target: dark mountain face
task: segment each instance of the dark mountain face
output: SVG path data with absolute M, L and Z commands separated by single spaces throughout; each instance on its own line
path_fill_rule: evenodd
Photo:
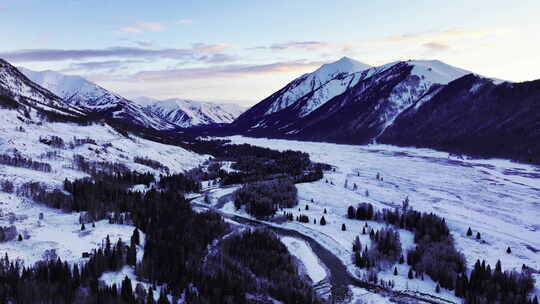
M 504 83 L 497 85 L 490 80 L 471 75 L 467 75 L 449 84 L 431 99 L 424 103 L 410 108 L 401 114 L 395 121 L 378 139 L 382 143 L 436 148 L 453 151 L 499 157 L 508 157 L 530 162 L 540 163 L 540 80 L 521 83 Z

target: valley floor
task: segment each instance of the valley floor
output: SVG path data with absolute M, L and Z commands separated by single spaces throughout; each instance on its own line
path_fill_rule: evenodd
M 247 143 L 279 150 L 299 150 L 309 153 L 312 160 L 329 164 L 336 168 L 335 172 L 328 172 L 322 181 L 297 185 L 300 202 L 298 207 L 286 211 L 309 216 L 311 222 L 307 224 L 296 222 L 282 224 L 313 237 L 339 257 L 347 265 L 350 271 L 359 277 L 363 274 L 356 270 L 350 261 L 351 245 L 355 236 L 360 234 L 364 221 L 346 219 L 347 206 L 367 201 L 378 208 L 398 207 L 405 198 L 409 196 L 410 204 L 416 210 L 434 213 L 445 218 L 455 239 L 458 249 L 465 254 L 470 269 L 479 258 L 493 265 L 500 259 L 504 269 L 515 269 L 519 271 L 523 264 L 540 270 L 540 171 L 540 167 L 496 159 L 485 160 L 481 159 L 467 160 L 451 158 L 447 153 L 426 149 L 403 148 L 383 145 L 355 146 L 321 143 L 249 138 L 236 136 L 228 138 L 235 144 Z M 392 273 L 393 267 L 379 276 L 387 280 L 395 280 L 396 289 L 434 294 L 434 282 L 406 279 L 408 266 L 401 265 L 397 279 Z M 400 231 L 404 250 L 413 246 L 412 233 Z M 459 302 L 452 292 L 443 290 L 439 296 L 454 302 Z M 482 235 L 481 241 L 465 235 L 468 227 Z M 318 220 L 324 215 L 328 224 L 324 227 L 313 223 L 313 218 Z M 223 211 L 232 213 L 236 212 L 232 203 L 224 204 Z M 362 244 L 369 244 L 369 238 L 361 235 Z M 540 286 L 540 275 L 536 274 L 537 293 Z M 342 223 L 346 224 L 347 231 L 341 231 Z M 512 251 L 511 255 L 506 253 L 508 246 Z M 370 221 L 371 226 L 382 225 Z M 375 179 L 378 173 L 383 181 Z M 353 191 L 354 183 L 359 187 Z M 309 205 L 309 210 L 305 210 L 305 205 Z

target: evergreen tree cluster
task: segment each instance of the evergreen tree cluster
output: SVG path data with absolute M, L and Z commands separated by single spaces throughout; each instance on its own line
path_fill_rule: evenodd
M 367 244 L 363 249 L 358 236 L 353 243 L 353 261 L 358 268 L 369 268 L 376 267 L 382 269 L 388 264 L 395 263 L 401 255 L 402 248 L 401 247 L 399 232 L 391 228 L 383 228 L 378 231 L 371 230 L 369 235 L 371 240 L 371 246 L 368 250 Z
M 158 184 L 160 188 L 167 190 L 175 191 L 179 191 L 184 193 L 195 192 L 197 193 L 201 191 L 202 187 L 200 182 L 198 178 L 190 174 L 176 173 L 178 174 L 166 175 L 160 175 L 159 183 Z
M 234 203 L 237 209 L 241 208 L 245 204 L 247 212 L 252 215 L 260 218 L 274 215 L 279 208 L 292 208 L 298 204 L 297 191 L 294 182 L 290 179 L 279 179 L 271 181 L 252 183 L 244 185 L 234 193 L 235 199 Z
M 213 280 L 227 281 L 230 286 L 223 286 L 229 288 L 214 290 L 210 303 L 246 303 L 245 294 L 269 294 L 272 298 L 285 303 L 320 303 L 311 286 L 300 278 L 297 268 L 285 245 L 282 244 L 277 236 L 268 230 L 257 229 L 246 231 L 226 239 L 221 244 L 220 254 L 214 256 L 210 269 L 217 274 L 213 276 Z M 256 280 L 250 279 L 254 274 L 257 278 Z
M 406 198 L 402 208 L 386 209 L 374 212 L 372 220 L 381 221 L 413 232 L 416 246 L 407 252 L 407 262 L 412 268 L 409 272 L 409 279 L 413 276 L 413 269 L 418 277 L 426 273 L 435 281 L 438 282 L 437 289 L 444 288 L 455 291 L 456 296 L 463 298 L 467 304 L 502 303 L 518 303 L 529 304 L 534 303 L 534 299 L 528 299 L 528 293 L 533 289 L 534 281 L 526 268 L 522 273 L 514 272 L 503 272 L 499 261 L 494 270 L 483 262 L 478 261 L 468 278 L 466 274 L 466 261 L 464 255 L 455 248 L 455 244 L 445 220 L 432 213 L 421 213 L 410 208 Z M 373 247 L 368 250 L 366 245 L 363 250 L 358 237 L 353 243 L 353 262 L 360 268 L 370 268 L 377 264 L 372 256 Z M 355 218 L 359 210 L 351 206 L 348 210 L 348 218 Z M 377 243 L 377 234 L 371 229 L 369 237 Z M 365 205 L 362 214 L 366 214 L 370 207 Z M 472 235 L 470 228 L 467 235 Z
M 502 271 L 501 261 L 498 261 L 494 269 L 483 261 L 477 260 L 469 278 L 465 275 L 459 275 L 456 280 L 455 293 L 458 297 L 464 298 L 466 304 L 511 303 L 529 304 L 538 303 L 537 297 L 531 299 L 527 296 L 534 288 L 534 281 L 530 272 L 526 269 L 521 273 L 514 271 Z
M 109 288 L 99 288 L 98 279 L 105 271 L 116 271 L 127 263 L 129 247 L 125 245 L 120 238 L 116 244 L 112 244 L 107 236 L 106 242 L 101 249 L 95 250 L 86 263 L 80 265 L 76 263 L 72 266 L 58 258 L 39 262 L 31 267 L 25 267 L 17 260 L 11 261 L 7 254 L 0 260 L 0 303 L 55 303 L 64 304 L 73 303 L 136 303 L 118 301 L 117 297 L 116 286 Z M 126 293 L 123 287 L 121 292 Z
M 169 168 L 158 161 L 151 159 L 147 157 L 141 157 L 137 156 L 135 157 L 134 158 L 134 162 L 137 163 L 141 164 L 154 169 L 157 170 L 161 170 L 167 173 L 169 172 Z
M 352 206 L 349 206 L 348 209 L 347 215 L 349 219 L 368 220 L 373 220 L 374 216 L 374 209 L 372 204 L 368 203 L 361 203 L 356 208 Z

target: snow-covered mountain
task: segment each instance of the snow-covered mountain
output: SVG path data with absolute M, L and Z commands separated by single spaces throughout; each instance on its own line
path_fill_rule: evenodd
M 6 61 L 0 59 L 0 105 L 5 107 L 16 108 L 27 118 L 37 113 L 44 114 L 56 114 L 64 116 L 68 116 L 75 118 L 84 116 L 86 114 L 80 108 L 68 105 L 62 99 L 51 92 L 41 87 L 29 79 L 16 68 Z
M 324 65 L 313 73 L 301 76 L 239 117 L 233 124 L 235 129 L 252 135 L 266 135 L 304 138 L 308 139 L 365 142 L 376 137 L 405 109 L 427 93 L 437 87 L 470 73 L 468 71 L 451 66 L 439 61 L 401 61 L 370 68 L 348 58 L 343 58 L 336 62 Z
M 232 123 L 239 115 L 245 111 L 245 108 L 235 104 L 221 104 L 206 102 L 202 102 L 184 99 L 169 99 L 161 101 L 146 97 L 140 97 L 135 100 L 141 104 L 145 104 L 148 111 L 159 117 L 180 127 L 185 128 L 196 126 L 227 123 Z
M 262 101 L 241 115 L 237 121 L 245 127 L 249 128 L 255 125 L 259 122 L 259 118 L 279 112 L 290 107 L 295 107 L 297 117 L 302 117 L 307 115 L 334 97 L 341 94 L 354 85 L 359 80 L 354 73 L 362 71 L 370 68 L 370 66 L 347 57 L 343 57 L 338 61 L 324 65 L 315 71 L 301 76 L 294 80 L 283 88 Z
M 107 90 L 96 84 L 91 82 L 80 76 L 65 75 L 54 71 L 32 71 L 24 68 L 20 68 L 21 72 L 32 81 L 41 86 L 49 90 L 63 99 L 67 104 L 81 108 L 93 113 L 98 113 L 106 117 L 121 121 L 130 125 L 141 126 L 158 130 L 169 130 L 174 128 L 175 126 L 161 119 L 145 109 L 138 104 Z

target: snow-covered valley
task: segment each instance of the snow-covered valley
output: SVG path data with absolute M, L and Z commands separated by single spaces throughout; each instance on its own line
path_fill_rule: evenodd
M 322 181 L 297 185 L 300 202 L 298 208 L 291 209 L 295 215 L 302 214 L 318 220 L 324 215 L 328 224 L 323 226 L 317 224 L 293 222 L 281 225 L 299 231 L 315 238 L 339 257 L 348 265 L 349 271 L 356 271 L 350 260 L 352 240 L 359 235 L 365 222 L 346 219 L 347 207 L 363 202 L 369 202 L 379 208 L 398 207 L 405 198 L 409 197 L 411 206 L 416 210 L 434 213 L 446 219 L 459 250 L 465 254 L 470 269 L 478 258 L 493 266 L 500 259 L 505 270 L 512 269 L 520 270 L 523 264 L 536 269 L 540 269 L 540 234 L 538 220 L 540 213 L 540 167 L 497 159 L 485 160 L 463 160 L 449 157 L 448 153 L 425 149 L 402 148 L 381 145 L 357 146 L 237 137 L 229 137 L 235 144 L 247 143 L 279 150 L 299 150 L 309 153 L 312 160 L 327 163 L 336 167 L 335 172 L 328 172 Z M 427 284 L 419 279 L 406 281 L 406 269 L 399 269 L 400 279 L 393 277 L 391 269 L 379 276 L 385 279 L 393 279 L 396 283 L 396 289 L 434 293 L 434 283 Z M 412 236 L 407 236 L 408 232 L 400 231 L 404 249 L 413 246 Z M 466 235 L 468 227 L 481 234 L 481 241 Z M 440 295 L 451 301 L 458 301 L 451 291 L 443 291 Z M 236 212 L 231 203 L 222 208 L 228 212 Z M 341 223 L 346 223 L 347 232 L 341 231 Z M 306 204 L 310 206 L 308 211 L 303 209 Z M 375 179 L 378 173 L 383 181 Z M 353 192 L 353 184 L 359 187 Z M 511 254 L 505 253 L 510 246 Z M 348 188 L 343 187 L 347 179 Z M 363 238 L 362 243 L 370 241 Z M 328 214 L 322 214 L 325 208 Z

